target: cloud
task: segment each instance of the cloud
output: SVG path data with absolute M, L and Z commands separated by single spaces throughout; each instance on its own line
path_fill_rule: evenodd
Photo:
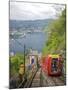
M 29 20 L 42 19 L 55 18 L 56 18 L 57 11 L 58 9 L 58 12 L 62 11 L 58 8 L 61 8 L 59 7 L 64 8 L 64 5 L 60 5 L 48 4 L 32 3 L 28 3 L 20 2 L 10 2 L 10 19 L 19 20 Z

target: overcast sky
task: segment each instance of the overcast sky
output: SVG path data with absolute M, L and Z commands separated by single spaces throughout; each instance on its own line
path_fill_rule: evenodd
M 49 4 L 47 4 L 35 3 L 31 3 L 17 2 L 10 2 L 10 19 L 15 20 L 30 20 L 43 19 L 49 19 L 56 18 L 59 13 L 60 15 L 61 11 L 66 7 L 63 5 Z

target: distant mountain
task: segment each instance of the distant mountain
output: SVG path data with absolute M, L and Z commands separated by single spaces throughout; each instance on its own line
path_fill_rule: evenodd
M 45 19 L 43 20 L 30 20 L 26 21 L 25 19 L 25 21 L 21 20 L 10 20 L 9 22 L 9 26 L 10 30 L 23 30 L 32 29 L 30 30 L 37 29 L 38 30 L 43 28 L 44 26 L 48 26 L 48 24 L 53 20 L 51 19 Z

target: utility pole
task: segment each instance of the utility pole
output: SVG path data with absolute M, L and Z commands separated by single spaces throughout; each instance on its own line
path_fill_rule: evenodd
M 25 43 L 24 45 L 24 75 L 25 73 Z

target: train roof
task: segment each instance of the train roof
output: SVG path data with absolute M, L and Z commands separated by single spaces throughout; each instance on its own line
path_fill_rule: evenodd
M 51 54 L 53 55 L 48 55 L 48 57 L 57 58 L 60 56 L 57 54 Z

